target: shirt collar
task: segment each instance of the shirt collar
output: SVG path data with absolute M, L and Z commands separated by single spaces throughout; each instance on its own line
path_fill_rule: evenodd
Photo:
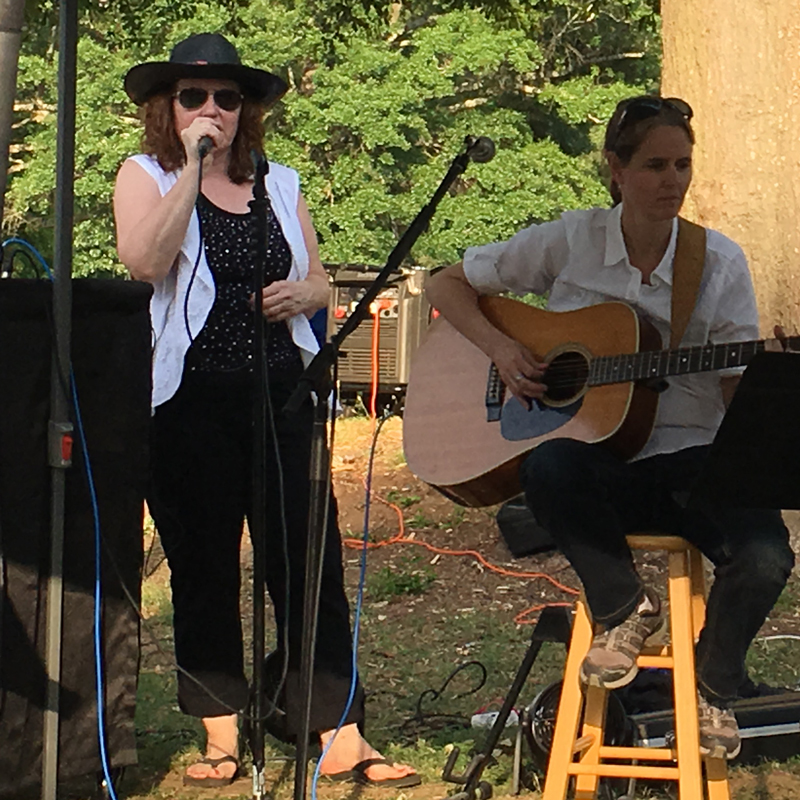
M 622 203 L 618 203 L 611 211 L 607 218 L 606 225 L 606 244 L 604 260 L 604 266 L 611 266 L 627 260 L 627 253 L 621 228 L 621 223 Z
M 628 256 L 621 227 L 622 203 L 618 203 L 611 211 L 606 221 L 606 243 L 604 261 L 604 266 L 612 266 L 619 263 L 629 263 Z M 664 282 L 672 285 L 673 263 L 676 246 L 678 223 L 677 217 L 673 221 L 672 229 L 669 242 L 663 257 L 653 274 L 657 274 Z

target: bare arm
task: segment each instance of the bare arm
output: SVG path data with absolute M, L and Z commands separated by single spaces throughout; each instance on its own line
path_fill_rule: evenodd
M 319 309 L 327 306 L 330 293 L 330 287 L 328 277 L 320 258 L 317 237 L 305 199 L 301 193 L 298 199 L 298 206 L 297 210 L 309 258 L 309 272 L 306 281 L 312 289 L 312 296 L 309 309 L 304 312 L 310 317 Z
M 166 277 L 177 257 L 190 221 L 199 188 L 200 162 L 197 151 L 199 141 L 204 135 L 213 138 L 218 135 L 218 126 L 210 119 L 199 117 L 180 133 L 187 156 L 187 162 L 175 185 L 162 197 L 154 180 L 136 162 L 126 161 L 118 172 L 114 195 L 114 210 L 117 234 L 117 249 L 120 259 L 135 279 L 156 283 Z
M 327 305 L 329 296 L 329 285 L 328 278 L 320 259 L 317 238 L 305 199 L 300 195 L 298 199 L 297 212 L 309 259 L 309 270 L 306 278 L 299 281 L 282 280 L 273 282 L 262 291 L 262 311 L 269 320 L 274 322 L 288 319 L 301 313 L 310 317 L 318 310 Z
M 426 294 L 432 305 L 464 336 L 484 352 L 497 367 L 501 378 L 512 393 L 526 405 L 529 398 L 540 398 L 547 389 L 542 380 L 547 364 L 539 362 L 529 350 L 497 329 L 483 314 L 478 304 L 478 293 L 467 280 L 462 265 L 458 264 L 442 270 L 431 278 L 427 285 Z
M 162 197 L 154 180 L 136 162 L 126 161 L 118 173 L 114 195 L 114 210 L 117 233 L 117 251 L 120 259 L 135 279 L 155 283 L 166 277 L 177 257 L 187 230 L 197 195 L 197 170 L 184 169 L 177 182 L 167 194 Z

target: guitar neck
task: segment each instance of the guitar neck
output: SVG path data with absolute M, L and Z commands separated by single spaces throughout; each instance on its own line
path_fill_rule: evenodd
M 766 340 L 694 346 L 662 351 L 643 351 L 633 354 L 594 357 L 591 361 L 588 384 L 594 386 L 719 370 L 746 365 L 757 354 L 765 350 Z M 800 349 L 800 337 L 788 337 L 786 343 L 790 350 Z

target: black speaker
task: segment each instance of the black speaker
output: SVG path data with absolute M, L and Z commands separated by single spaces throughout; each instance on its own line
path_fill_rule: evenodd
M 549 532 L 538 523 L 535 517 L 526 504 L 523 495 L 519 495 L 503 503 L 496 516 L 496 522 L 499 530 L 508 548 L 515 558 L 520 558 L 551 551 L 557 548 Z
M 0 597 L 0 797 L 14 797 L 35 790 L 41 779 L 44 704 L 46 695 L 45 652 L 47 581 L 49 575 L 51 476 L 47 453 L 52 348 L 55 334 L 52 319 L 52 285 L 44 280 L 0 279 Z M 73 280 L 72 363 L 96 491 L 102 540 L 102 625 L 107 753 L 113 769 L 136 763 L 134 715 L 139 652 L 139 602 L 142 555 L 142 517 L 147 468 L 150 415 L 150 286 L 126 280 Z M 87 477 L 76 425 L 72 467 L 67 469 L 64 532 L 64 601 L 58 782 L 96 775 L 101 768 L 98 743 L 94 656 L 95 524 Z

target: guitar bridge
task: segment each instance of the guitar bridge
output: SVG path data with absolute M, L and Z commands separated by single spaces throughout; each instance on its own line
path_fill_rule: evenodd
M 496 364 L 492 363 L 489 370 L 485 398 L 485 403 L 488 422 L 500 421 L 506 388 L 500 377 Z

